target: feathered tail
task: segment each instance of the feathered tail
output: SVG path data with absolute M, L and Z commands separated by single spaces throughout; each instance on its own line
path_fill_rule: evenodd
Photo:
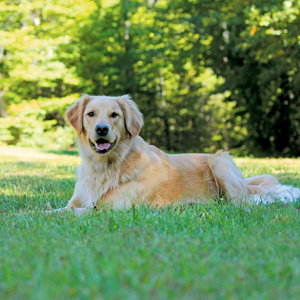
M 224 152 L 218 152 L 209 159 L 209 163 L 210 167 L 213 172 L 219 187 L 220 193 L 233 202 L 237 202 L 245 199 L 249 203 L 257 204 L 264 203 L 271 203 L 279 200 L 285 203 L 296 201 L 300 198 L 300 188 L 280 184 L 274 176 L 270 175 L 262 175 L 244 179 L 243 175 L 233 161 L 228 153 Z

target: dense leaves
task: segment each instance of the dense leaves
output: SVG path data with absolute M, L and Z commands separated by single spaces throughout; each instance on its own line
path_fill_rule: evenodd
M 141 134 L 147 141 L 167 150 L 180 152 L 195 151 L 211 152 L 221 148 L 232 149 L 238 154 L 248 154 L 278 156 L 298 156 L 300 151 L 300 113 L 296 110 L 300 103 L 299 46 L 300 1 L 199 1 L 161 1 L 122 0 L 110 1 L 91 1 L 77 2 L 73 0 L 23 1 L 0 1 L 0 116 L 5 117 L 9 114 L 6 121 L 0 122 L 0 130 L 7 132 L 0 139 L 4 143 L 24 144 L 23 138 L 31 139 L 35 136 L 28 131 L 16 133 L 10 129 L 16 115 L 11 108 L 12 104 L 18 105 L 35 100 L 55 99 L 57 104 L 53 111 L 49 109 L 44 117 L 36 109 L 35 116 L 42 122 L 53 121 L 51 129 L 41 123 L 42 132 L 56 132 L 59 126 L 71 141 L 72 134 L 64 131 L 63 112 L 68 103 L 62 99 L 67 96 L 83 93 L 112 95 L 131 94 L 144 114 L 145 126 Z M 50 145 L 56 142 L 55 137 L 46 141 Z M 61 147 L 69 146 L 65 142 Z

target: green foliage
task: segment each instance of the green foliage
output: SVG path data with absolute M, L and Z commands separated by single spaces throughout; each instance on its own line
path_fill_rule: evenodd
M 231 149 L 238 154 L 248 154 L 282 156 L 298 156 L 300 147 L 300 116 L 297 108 L 300 104 L 299 49 L 299 23 L 300 6 L 299 1 L 200 1 L 143 1 L 139 0 L 93 1 L 78 2 L 71 0 L 30 1 L 26 0 L 0 0 L 0 117 L 7 116 L 4 108 L 13 103 L 21 105 L 25 101 L 63 98 L 71 94 L 81 93 L 114 95 L 131 94 L 145 116 L 145 126 L 141 134 L 149 142 L 169 151 L 184 152 L 211 152 L 221 148 Z M 44 120 L 56 119 L 58 123 L 53 128 L 65 128 L 64 113 L 55 106 Z M 20 140 L 16 130 L 10 141 Z
M 300 156 L 300 125 L 299 121 L 300 113 L 297 108 L 300 104 L 300 77 L 299 72 L 300 38 L 298 30 L 300 17 L 300 1 L 288 1 L 276 0 L 274 1 L 224 1 L 216 7 L 212 3 L 207 14 L 202 12 L 197 14 L 199 25 L 204 28 L 203 33 L 204 37 L 211 40 L 207 50 L 202 53 L 214 72 L 225 79 L 221 90 L 231 91 L 226 100 L 235 103 L 235 115 L 245 119 L 248 132 L 246 143 L 248 149 L 256 155 L 289 156 Z M 187 2 L 184 7 L 189 11 L 194 11 L 199 8 L 199 3 L 193 3 Z
M 79 82 L 72 68 L 66 68 L 64 64 L 60 61 L 59 53 L 57 51 L 59 44 L 68 42 L 65 36 L 61 36 L 61 22 L 65 22 L 68 18 L 67 14 L 69 10 L 68 6 L 73 4 L 69 1 L 49 1 L 46 6 L 44 1 L 20 1 L 0 1 L 0 43 L 1 47 L 0 66 L 0 72 L 1 76 L 0 89 L 6 91 L 5 96 L 5 100 L 7 104 L 14 103 L 19 103 L 25 100 L 35 99 L 38 97 L 65 96 L 75 89 Z
M 47 149 L 66 149 L 74 142 L 74 134 L 71 128 L 65 124 L 64 118 L 64 114 L 66 107 L 73 103 L 77 96 L 68 96 L 68 97 L 57 99 L 41 99 L 38 101 L 33 100 L 30 102 L 17 105 L 13 104 L 8 108 L 9 116 L 5 118 L 0 118 L 0 142 L 10 145 L 15 145 L 27 147 L 37 147 Z

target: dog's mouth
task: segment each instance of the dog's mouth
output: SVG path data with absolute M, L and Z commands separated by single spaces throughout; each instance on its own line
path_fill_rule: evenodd
M 93 150 L 97 153 L 101 154 L 108 153 L 116 144 L 117 138 L 113 143 L 109 143 L 106 139 L 101 138 L 97 140 L 96 143 L 91 142 L 91 140 L 89 140 L 90 145 Z

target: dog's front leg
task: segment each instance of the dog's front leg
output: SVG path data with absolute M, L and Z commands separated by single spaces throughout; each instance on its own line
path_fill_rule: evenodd
M 79 178 L 75 186 L 74 194 L 68 204 L 64 209 L 65 210 L 69 211 L 73 210 L 76 214 L 80 215 L 86 212 L 87 211 L 92 211 L 95 207 L 98 199 L 97 197 L 97 193 L 91 185 L 87 182 L 86 181 Z
M 62 213 L 67 212 L 74 211 L 76 215 L 81 215 L 88 211 L 90 212 L 94 209 L 92 208 L 81 208 L 66 206 L 67 207 L 51 210 L 45 211 L 47 214 L 52 213 Z
M 69 211 L 73 210 L 77 215 L 81 215 L 87 211 L 88 210 L 90 210 L 94 207 L 82 207 L 83 205 L 81 203 L 80 199 L 72 197 L 68 204 L 64 209 L 64 210 Z

